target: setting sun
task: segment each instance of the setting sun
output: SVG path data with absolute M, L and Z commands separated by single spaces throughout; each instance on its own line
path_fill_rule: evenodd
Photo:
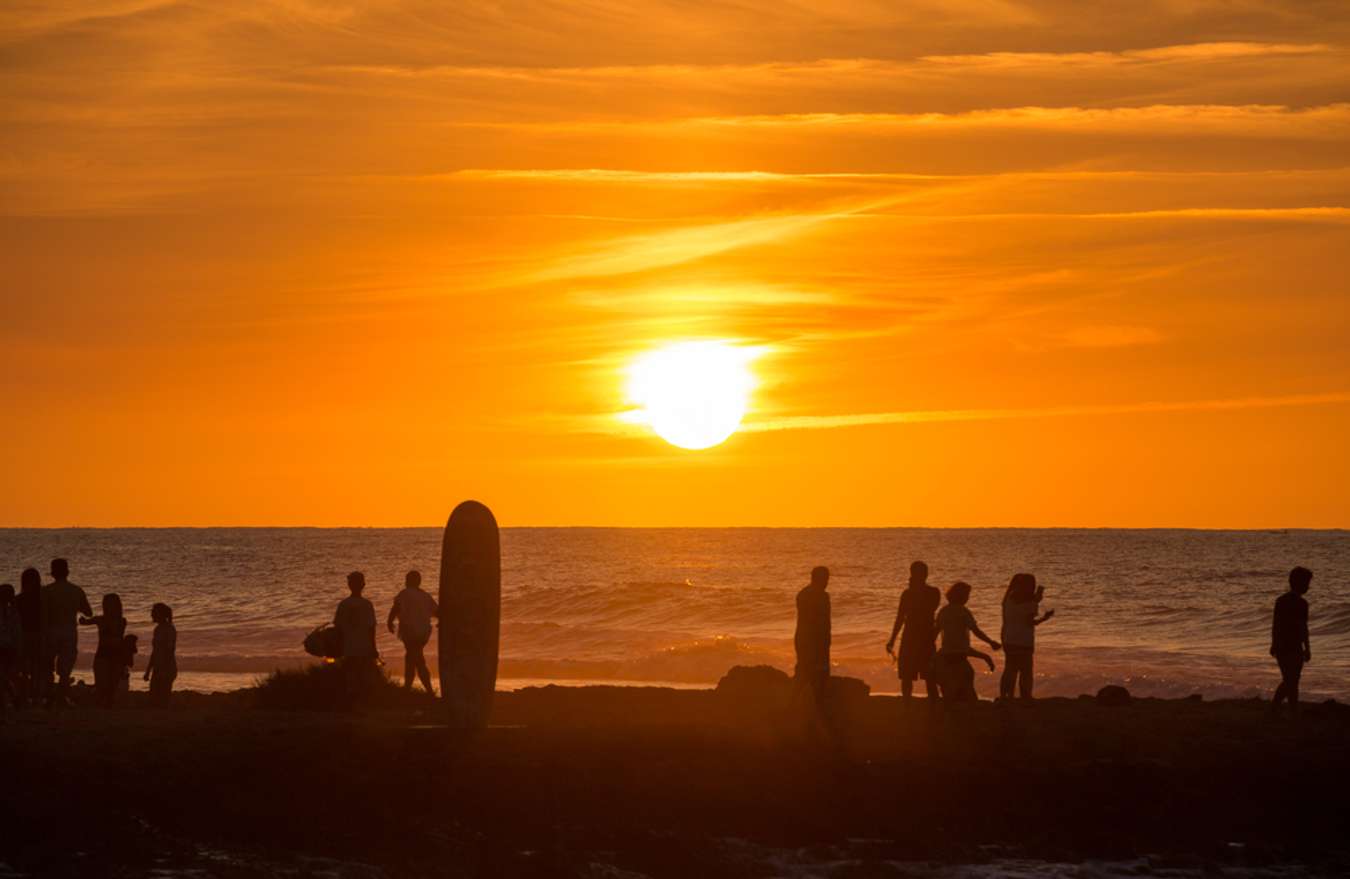
M 638 407 L 633 419 L 646 424 L 659 436 L 676 447 L 693 450 L 705 449 L 722 443 L 736 431 L 744 417 L 755 381 L 747 363 L 756 355 L 753 350 L 717 341 L 699 341 L 672 344 L 644 354 L 632 363 L 629 372 L 628 397 Z

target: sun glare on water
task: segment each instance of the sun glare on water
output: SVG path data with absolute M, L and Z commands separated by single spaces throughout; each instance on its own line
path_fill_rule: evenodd
M 637 408 L 630 419 L 648 425 L 657 435 L 674 446 L 692 450 L 705 449 L 722 443 L 736 431 L 746 413 L 755 380 L 748 363 L 758 354 L 756 350 L 717 341 L 695 341 L 668 345 L 640 355 L 629 367 L 627 392 L 630 400 Z

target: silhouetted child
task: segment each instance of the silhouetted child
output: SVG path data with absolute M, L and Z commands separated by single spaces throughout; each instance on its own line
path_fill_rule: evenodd
M 1023 699 L 1031 699 L 1033 687 L 1033 661 L 1036 627 L 1053 617 L 1054 611 L 1047 611 L 1043 617 L 1037 617 L 1037 611 L 1044 594 L 1044 588 L 1037 585 L 1034 575 L 1020 572 L 1011 579 L 1002 603 L 1002 643 L 1005 653 L 1005 669 L 1000 682 L 1000 697 L 1007 699 L 1013 698 L 1015 686 Z
M 935 631 L 942 639 L 936 658 L 938 679 L 943 699 L 950 701 L 978 701 L 974 686 L 974 672 L 968 661 L 970 657 L 982 659 L 992 672 L 995 667 L 991 657 L 972 648 L 970 638 L 972 633 L 996 651 L 1000 649 L 1000 645 L 991 639 L 980 630 L 972 614 L 966 606 L 971 593 L 971 586 L 962 580 L 948 588 L 946 595 L 948 602 L 937 614 Z
M 902 696 L 905 701 L 911 700 L 914 678 L 925 680 L 930 706 L 936 707 L 937 689 L 933 667 L 935 616 L 941 601 L 941 592 L 927 583 L 928 567 L 922 560 L 911 563 L 908 587 L 902 591 L 892 631 L 885 648 L 888 653 L 896 656 Z M 898 654 L 894 653 L 897 635 L 901 635 Z
M 831 606 L 828 592 L 829 570 L 823 566 L 812 569 L 810 584 L 800 590 L 796 597 L 797 616 L 794 643 L 796 657 L 795 680 L 799 690 L 807 700 L 815 722 L 823 722 L 826 714 L 826 696 L 830 674 L 831 620 Z
M 79 625 L 95 625 L 98 631 L 98 643 L 93 666 L 97 704 L 110 708 L 115 702 L 121 679 L 125 671 L 125 643 L 124 639 L 126 626 L 121 599 L 117 593 L 108 593 L 102 599 L 102 615 L 80 618 Z
M 135 658 L 138 652 L 138 636 L 131 634 L 125 634 L 122 640 L 122 664 L 119 670 L 116 687 L 116 697 L 124 697 L 129 693 L 131 672 L 134 666 Z
M 1289 575 L 1289 590 L 1276 601 L 1273 614 L 1271 654 L 1277 661 L 1283 679 L 1275 691 L 1272 703 L 1272 712 L 1278 712 L 1280 704 L 1286 700 L 1290 703 L 1292 714 L 1297 715 L 1299 708 L 1299 688 L 1302 669 L 1311 659 L 1308 625 L 1309 604 L 1302 596 L 1308 592 L 1313 575 L 1309 569 L 1300 566 L 1292 569 Z
M 15 590 L 11 583 L 0 584 L 0 720 L 4 719 L 8 705 L 11 700 L 18 706 L 17 694 L 12 685 L 13 674 L 18 665 L 23 645 L 23 630 L 20 612 L 15 603 Z
M 153 633 L 151 652 L 143 678 L 150 683 L 150 702 L 153 707 L 167 707 L 177 673 L 176 656 L 176 629 L 173 623 L 171 607 L 163 603 L 155 603 L 152 608 L 152 620 L 156 625 Z

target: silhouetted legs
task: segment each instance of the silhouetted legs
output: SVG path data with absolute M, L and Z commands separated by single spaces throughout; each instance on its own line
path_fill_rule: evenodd
M 1272 710 L 1277 710 L 1282 702 L 1287 700 L 1290 704 L 1293 713 L 1297 715 L 1299 708 L 1299 687 L 1304 660 L 1301 654 L 1287 654 L 1276 657 L 1282 676 L 1282 680 L 1275 692 L 1272 704 Z
M 937 684 L 934 673 L 930 670 L 928 674 L 924 679 L 927 695 L 930 705 L 934 705 L 939 697 L 939 693 Z M 901 693 L 904 700 L 908 701 L 912 699 L 913 691 L 913 679 L 905 678 L 901 678 Z
M 974 670 L 964 654 L 938 654 L 936 664 L 942 696 L 945 701 L 963 702 L 979 700 L 974 687 Z
M 28 705 L 36 704 L 45 694 L 46 686 L 50 677 L 50 669 L 44 667 L 41 639 L 39 634 L 25 631 L 24 635 L 25 639 L 24 646 L 21 656 L 21 670 L 24 680 L 24 689 L 23 696 Z
M 1023 699 L 1032 699 L 1033 679 L 1033 650 L 1029 648 L 1005 645 L 1005 667 L 1000 682 L 1000 695 L 1004 698 L 1013 698 L 1015 686 Z
M 795 679 L 800 707 L 805 724 L 806 739 L 819 743 L 833 743 L 836 737 L 830 715 L 828 694 L 830 674 L 828 668 L 803 670 L 799 666 Z
M 115 704 L 120 675 L 119 661 L 113 657 L 96 655 L 93 666 L 96 701 L 102 707 L 111 707 Z
M 176 668 L 160 670 L 157 666 L 150 677 L 150 703 L 156 707 L 165 707 L 169 705 L 173 684 L 176 679 Z
M 48 632 L 49 667 L 54 664 L 58 680 L 55 692 L 49 694 L 49 702 L 60 704 L 67 703 L 72 674 L 78 651 L 78 634 L 76 628 L 54 628 Z
M 405 652 L 405 660 L 404 683 L 405 688 L 411 688 L 415 674 L 429 693 L 434 693 L 431 682 L 429 671 L 424 654 L 424 649 L 428 639 L 414 639 L 410 638 L 404 640 Z

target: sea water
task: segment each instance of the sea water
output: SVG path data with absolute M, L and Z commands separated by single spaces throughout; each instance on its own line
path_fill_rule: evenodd
M 1119 683 L 1141 696 L 1266 697 L 1279 677 L 1268 653 L 1271 609 L 1295 564 L 1316 572 L 1310 594 L 1313 661 L 1304 674 L 1307 697 L 1350 699 L 1350 532 L 1006 529 L 700 529 L 509 528 L 502 531 L 503 597 L 500 679 L 503 685 L 592 682 L 711 686 L 734 664 L 765 664 L 791 671 L 795 597 L 816 564 L 831 569 L 835 673 L 863 678 L 878 692 L 896 692 L 897 681 L 884 647 L 911 560 L 925 560 L 937 587 L 962 578 L 975 586 L 970 606 L 983 631 L 998 639 L 1002 591 L 1013 573 L 1031 571 L 1046 588 L 1044 606 L 1057 614 L 1037 631 L 1036 672 L 1037 695 L 1075 695 Z M 25 565 L 45 571 L 52 557 L 65 557 L 96 609 L 104 592 L 121 594 L 133 632 L 141 636 L 143 666 L 152 630 L 150 605 L 160 600 L 174 607 L 181 689 L 222 690 L 248 685 L 269 671 L 313 661 L 300 648 L 306 632 L 331 619 L 349 571 L 363 570 L 380 621 L 378 647 L 390 670 L 402 675 L 402 647 L 382 624 L 407 570 L 417 568 L 435 593 L 441 534 L 437 528 L 383 529 L 0 529 L 0 581 L 17 583 Z M 83 630 L 79 666 L 87 677 L 95 636 Z M 980 671 L 976 685 L 984 697 L 997 693 L 997 678 Z

